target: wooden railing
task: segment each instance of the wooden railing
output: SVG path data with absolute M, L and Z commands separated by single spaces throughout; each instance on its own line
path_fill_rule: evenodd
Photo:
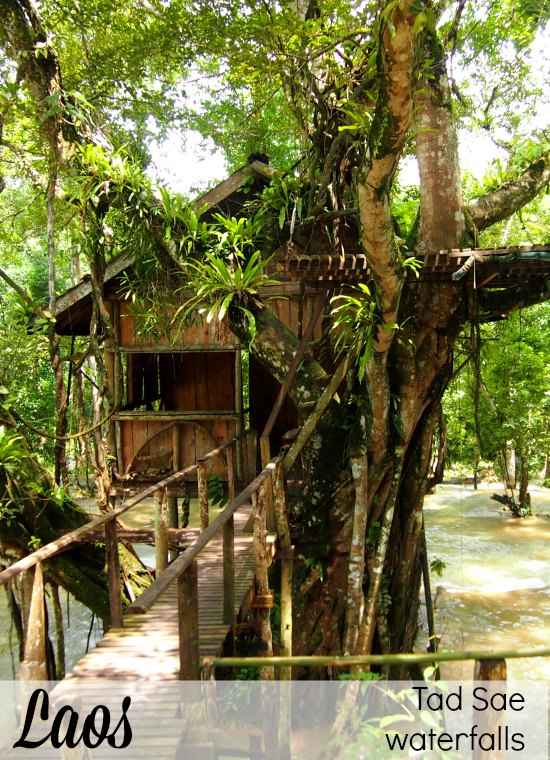
M 419 653 L 328 656 L 304 656 L 248 657 L 228 657 L 204 658 L 202 664 L 204 671 L 208 672 L 216 668 L 234 668 L 272 666 L 277 667 L 339 668 L 379 666 L 386 665 L 430 665 L 434 663 L 440 664 L 450 662 L 474 661 L 478 663 L 502 662 L 511 659 L 525 659 L 537 657 L 550 657 L 550 648 L 541 647 L 540 648 L 509 650 L 499 650 L 487 652 L 479 651 L 442 651 L 435 653 Z
M 122 598 L 120 591 L 120 570 L 118 550 L 117 519 L 147 498 L 160 494 L 160 509 L 155 521 L 155 537 L 158 578 L 150 588 L 157 588 L 157 583 L 166 573 L 164 569 L 168 563 L 168 539 L 169 531 L 166 506 L 168 488 L 185 477 L 197 475 L 198 482 L 202 532 L 199 536 L 202 549 L 221 525 L 219 518 L 236 503 L 229 516 L 246 500 L 246 496 L 258 489 L 258 485 L 250 491 L 250 485 L 235 501 L 236 475 L 236 450 L 240 443 L 239 458 L 246 463 L 246 479 L 252 479 L 256 471 L 256 431 L 247 430 L 223 445 L 209 452 L 197 462 L 144 489 L 138 494 L 124 501 L 122 505 L 47 544 L 0 572 L 0 586 L 4 585 L 21 573 L 35 568 L 30 612 L 25 648 L 25 660 L 34 663 L 28 670 L 28 678 L 42 679 L 46 677 L 45 657 L 38 658 L 39 649 L 45 650 L 45 617 L 43 599 L 44 595 L 42 563 L 53 558 L 87 540 L 97 540 L 97 529 L 104 526 L 111 626 L 118 628 L 123 626 Z M 206 462 L 227 452 L 226 459 L 230 504 L 208 529 L 208 494 Z M 224 546 L 232 544 L 232 526 L 228 520 L 229 515 L 224 521 L 225 526 Z M 230 585 L 232 554 L 228 549 L 227 595 L 234 586 Z M 186 597 L 184 604 L 197 604 Z M 229 603 L 225 616 L 229 619 Z M 138 604 L 143 595 L 134 604 Z M 197 545 L 198 539 L 191 546 Z
M 281 588 L 281 642 L 283 651 L 290 654 L 292 630 L 291 625 L 292 612 L 291 599 L 292 565 L 293 560 L 289 534 L 281 457 L 274 458 L 247 487 L 235 497 L 234 492 L 234 469 L 231 455 L 228 459 L 228 470 L 230 502 L 209 525 L 205 519 L 206 526 L 192 544 L 175 560 L 156 579 L 128 608 L 128 612 L 145 614 L 174 582 L 178 585 L 180 679 L 198 679 L 200 675 L 197 558 L 217 533 L 223 530 L 223 622 L 229 626 L 234 626 L 235 582 L 234 532 L 234 514 L 241 506 L 253 500 L 260 523 L 254 543 L 255 552 L 261 549 L 256 544 L 265 536 L 267 519 L 265 507 L 269 502 L 266 496 L 269 491 L 275 512 L 273 519 L 276 524 L 281 550 L 282 575 Z M 198 467 L 202 468 L 206 460 L 216 455 L 215 450 L 198 462 Z M 287 668 L 282 675 L 290 677 L 290 672 Z M 202 499 L 199 479 L 199 504 Z M 201 524 L 206 513 L 201 512 Z

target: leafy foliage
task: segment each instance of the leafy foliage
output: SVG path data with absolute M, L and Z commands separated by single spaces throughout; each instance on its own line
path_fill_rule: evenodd
M 369 288 L 364 284 L 360 283 L 357 287 L 353 288 L 353 292 L 336 295 L 331 298 L 332 310 L 332 330 L 335 336 L 334 345 L 336 352 L 340 353 L 345 350 L 352 352 L 357 358 L 358 380 L 363 380 L 368 362 L 372 354 L 376 307 Z

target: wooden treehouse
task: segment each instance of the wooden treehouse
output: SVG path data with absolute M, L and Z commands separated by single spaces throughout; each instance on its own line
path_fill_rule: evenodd
M 319 350 L 330 324 L 328 297 L 332 290 L 371 280 L 367 259 L 357 248 L 355 223 L 348 220 L 329 238 L 317 224 L 306 236 L 302 231 L 282 246 L 274 266 L 281 280 L 264 295 L 285 297 L 265 301 L 266 305 L 301 341 L 281 387 L 253 356 L 243 370 L 244 347 L 223 323 L 204 324 L 164 338 L 144 338 L 123 288 L 123 277 L 138 277 L 132 252 L 120 255 L 107 265 L 103 297 L 112 320 L 113 335 L 104 345 L 109 380 L 119 397 L 109 445 L 116 464 L 115 494 L 126 496 L 119 506 L 45 546 L 0 572 L 0 587 L 24 571 L 34 571 L 32 621 L 26 639 L 22 678 L 45 679 L 45 613 L 42 564 L 83 542 L 105 540 L 111 627 L 97 647 L 75 666 L 68 681 L 101 677 L 114 679 L 193 680 L 213 668 L 236 663 L 219 657 L 234 651 L 235 633 L 253 610 L 259 652 L 269 642 L 264 629 L 274 597 L 269 587 L 268 566 L 274 559 L 280 563 L 280 657 L 269 661 L 280 666 L 280 678 L 291 678 L 291 665 L 307 663 L 283 656 L 292 654 L 292 605 L 293 551 L 284 481 L 318 419 L 344 379 L 350 357 L 333 366 L 329 352 Z M 480 291 L 480 316 L 487 320 L 500 319 L 499 299 L 513 298 L 523 285 L 540 294 L 550 279 L 550 246 L 493 250 L 452 250 L 425 254 L 419 278 L 407 272 L 411 288 L 437 280 Z M 155 525 L 156 573 L 155 581 L 122 612 L 118 542 L 131 539 L 117 519 L 152 495 L 157 502 Z M 239 170 L 196 203 L 207 211 L 237 215 L 245 198 L 243 183 L 259 192 L 274 173 L 268 166 L 257 161 Z M 58 299 L 55 328 L 62 335 L 88 335 L 92 316 L 92 282 L 86 278 Z M 313 350 L 330 377 L 314 408 L 296 409 L 284 395 L 307 350 Z M 179 531 L 175 497 L 197 491 L 201 515 L 201 530 Z M 206 473 L 216 473 L 227 482 L 229 504 L 209 520 Z M 289 450 L 277 454 L 285 432 L 298 426 L 299 431 Z M 255 431 L 264 431 L 260 440 L 263 469 L 258 475 Z M 165 304 L 169 316 L 179 306 L 176 288 L 174 302 Z M 316 658 L 316 665 L 343 664 L 327 658 Z M 360 659 L 363 664 L 383 661 L 372 655 Z M 515 652 L 501 656 L 534 656 L 534 652 Z M 164 730 L 156 717 L 152 717 L 154 731 Z M 453 659 L 464 659 L 464 653 L 453 653 Z M 431 658 L 431 654 L 400 657 Z
M 258 431 L 265 430 L 268 419 L 272 451 L 278 451 L 285 432 L 296 428 L 309 411 L 296 409 L 290 400 L 275 404 L 281 386 L 252 355 L 243 377 L 243 347 L 225 324 L 215 321 L 183 330 L 174 341 L 174 332 L 158 339 L 142 336 L 130 302 L 124 298 L 123 278 L 136 277 L 132 251 L 115 257 L 106 267 L 103 296 L 113 324 L 114 340 L 105 344 L 106 362 L 113 388 L 123 388 L 109 445 L 116 467 L 115 491 L 125 486 L 154 481 L 197 462 L 207 452 L 241 434 L 247 425 Z M 327 293 L 344 285 L 371 280 L 366 256 L 358 249 L 356 223 L 350 216 L 328 234 L 322 224 L 295 233 L 291 241 L 282 245 L 273 268 L 278 271 L 280 285 L 269 287 L 264 304 L 303 341 L 298 353 L 310 350 L 318 353 L 320 340 L 330 323 L 327 313 Z M 480 290 L 506 291 L 532 279 L 538 284 L 550 276 L 550 246 L 531 248 L 444 251 L 425 254 L 419 281 L 413 272 L 405 271 L 412 287 L 420 281 L 456 280 L 458 286 L 469 286 Z M 204 209 L 202 218 L 209 221 L 215 212 L 238 217 L 244 202 L 267 185 L 277 172 L 257 159 L 240 169 L 196 202 L 196 208 Z M 89 276 L 57 299 L 56 328 L 60 335 L 88 335 L 92 310 L 92 286 Z M 168 318 L 182 302 L 174 286 L 174 302 L 165 304 Z M 329 376 L 335 370 L 328 350 L 321 360 Z M 243 482 L 242 451 L 237 456 L 238 482 Z M 481 316 L 488 320 L 499 319 L 498 308 Z M 209 463 L 210 472 L 224 473 L 220 463 Z
M 143 337 L 130 302 L 123 296 L 123 277 L 134 277 L 134 255 L 127 253 L 118 256 L 106 266 L 103 297 L 114 328 L 114 340 L 105 344 L 106 365 L 113 388 L 122 386 L 123 392 L 115 415 L 110 447 L 116 466 L 115 491 L 131 484 L 133 490 L 145 482 L 153 481 L 195 463 L 209 451 L 226 443 L 244 431 L 245 423 L 257 430 L 262 430 L 276 399 L 280 386 L 252 356 L 243 376 L 243 353 L 245 349 L 224 322 L 217 321 L 183 330 L 174 341 L 174 330 L 162 338 Z M 269 166 L 256 161 L 237 172 L 197 201 L 196 207 L 206 208 L 204 219 L 216 212 L 237 215 L 246 196 L 240 191 L 246 178 L 253 177 L 253 189 L 258 191 L 268 183 L 274 172 Z M 298 335 L 310 319 L 322 289 L 317 286 L 311 288 L 297 282 L 282 282 L 280 287 L 270 288 L 270 296 L 280 295 L 282 299 L 270 300 L 268 308 Z M 92 311 L 92 285 L 88 276 L 64 294 L 57 301 L 56 326 L 58 334 L 82 336 L 89 334 Z M 279 446 L 284 432 L 298 425 L 298 412 L 290 400 L 285 400 L 273 429 L 274 447 Z M 174 302 L 166 304 L 167 316 L 173 314 L 179 305 L 175 286 Z M 224 478 L 221 464 L 209 463 L 209 469 Z M 239 451 L 237 459 L 238 480 L 242 481 L 242 455 Z M 320 319 L 314 337 L 321 338 Z

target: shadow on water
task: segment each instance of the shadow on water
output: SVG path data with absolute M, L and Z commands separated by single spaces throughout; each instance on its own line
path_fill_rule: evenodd
M 550 639 L 550 515 L 550 490 L 533 487 L 531 491 L 534 513 L 541 515 L 526 519 L 514 518 L 497 502 L 489 498 L 493 492 L 502 492 L 502 488 L 494 484 L 484 485 L 476 491 L 470 486 L 444 484 L 438 487 L 436 494 L 428 496 L 425 503 L 425 520 L 429 559 L 440 558 L 447 564 L 441 578 L 432 573 L 432 592 L 436 597 L 436 629 L 441 638 L 440 649 L 500 650 L 547 646 Z M 550 679 L 550 657 L 508 661 L 508 677 L 518 679 Z M 448 665 L 443 670 L 443 676 L 448 679 L 472 679 L 473 662 Z

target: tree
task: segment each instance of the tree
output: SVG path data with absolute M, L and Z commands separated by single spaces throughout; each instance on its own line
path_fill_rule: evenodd
M 404 276 L 406 266 L 415 267 L 414 257 L 430 251 L 476 244 L 487 229 L 511 217 L 543 192 L 550 178 L 548 142 L 534 129 L 528 135 L 534 148 L 519 160 L 516 138 L 525 125 L 513 115 L 518 100 L 513 89 L 503 90 L 499 81 L 512 81 L 536 105 L 540 99 L 528 55 L 548 21 L 544 11 L 529 3 L 496 2 L 481 10 L 461 0 L 453 10 L 447 4 L 410 0 L 356 3 L 347 0 L 294 0 L 283 3 L 187 2 L 164 5 L 143 0 L 115 9 L 108 2 L 81 2 L 77 11 L 61 3 L 44 10 L 42 21 L 27 0 L 0 0 L 5 52 L 11 63 L 4 64 L 4 147 L 8 130 L 16 131 L 21 158 L 12 150 L 32 180 L 46 188 L 50 212 L 61 191 L 78 212 L 94 286 L 91 352 L 99 360 L 98 335 L 112 334 L 100 293 L 106 258 L 134 244 L 150 260 L 168 255 L 185 273 L 190 271 L 182 252 L 190 228 L 171 202 L 157 202 L 138 163 L 143 160 L 143 107 L 150 93 L 158 92 L 151 109 L 159 125 L 164 120 L 156 107 L 165 96 L 170 109 L 182 101 L 175 97 L 195 77 L 211 77 L 212 98 L 199 114 L 183 106 L 188 124 L 212 133 L 237 162 L 242 154 L 234 147 L 243 122 L 255 127 L 242 144 L 288 157 L 284 169 L 301 160 L 295 172 L 267 191 L 259 210 L 263 218 L 263 254 L 300 235 L 302 239 L 329 237 L 340 249 L 362 247 L 372 274 L 371 290 L 341 294 L 333 313 L 355 362 L 350 362 L 340 404 L 333 400 L 321 417 L 304 453 L 305 488 L 293 506 L 293 520 L 300 523 L 300 552 L 319 561 L 324 567 L 300 604 L 297 649 L 317 653 L 411 650 L 415 635 L 420 581 L 422 514 L 434 430 L 440 417 L 441 398 L 453 371 L 453 344 L 466 321 L 490 320 L 548 297 L 546 275 L 504 290 L 474 291 L 471 286 L 445 281 L 435 283 Z M 242 339 L 251 340 L 251 351 L 281 383 L 299 343 L 253 294 L 233 299 L 229 308 L 216 290 L 214 304 L 226 311 L 232 330 Z M 510 159 L 503 183 L 483 195 L 465 202 L 458 158 L 457 124 L 468 122 L 491 132 L 499 120 L 505 127 Z M 300 366 L 289 392 L 298 409 L 320 399 L 324 379 L 334 371 L 334 333 L 328 362 L 308 354 Z M 416 154 L 420 177 L 417 215 L 409 227 L 400 228 L 396 218 L 407 219 L 397 179 L 401 161 L 407 154 Z M 448 65 L 464 69 L 482 49 L 492 78 L 479 82 L 476 73 L 458 84 Z M 51 158 L 32 178 L 28 151 L 38 144 Z M 201 257 L 209 242 L 187 248 L 206 277 L 216 262 Z M 115 148 L 123 135 L 142 142 L 132 142 L 133 159 Z M 116 405 L 116 394 L 101 381 L 102 403 Z M 249 264 L 250 253 L 232 259 L 242 271 Z M 120 50 L 111 74 L 112 43 Z M 30 137 L 22 138 L 20 124 L 30 124 Z

